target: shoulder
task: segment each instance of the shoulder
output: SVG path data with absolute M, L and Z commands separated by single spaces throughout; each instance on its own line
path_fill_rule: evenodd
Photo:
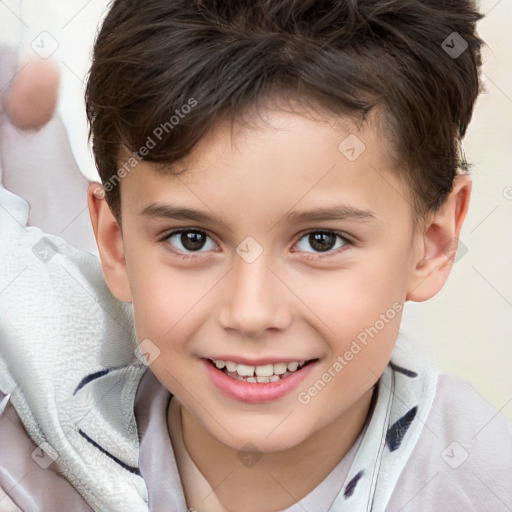
M 495 470 L 509 470 L 512 483 L 512 425 L 497 409 L 482 398 L 472 385 L 465 381 L 449 375 L 441 374 L 438 380 L 437 392 L 433 406 L 426 423 L 427 427 L 442 440 L 454 444 L 453 448 L 457 449 L 457 444 L 466 450 L 468 460 L 472 459 L 474 464 L 478 463 L 479 469 L 491 468 Z M 448 450 L 444 457 L 449 459 L 452 450 Z
M 432 421 L 442 420 L 440 427 L 446 430 L 468 435 L 471 434 L 473 438 L 480 437 L 484 440 L 488 438 L 491 431 L 495 433 L 501 432 L 512 443 L 512 425 L 508 420 L 479 394 L 471 384 L 461 379 L 443 373 L 439 375 L 435 403 L 431 413 Z
M 453 511 L 512 510 L 512 425 L 492 406 L 484 400 L 470 384 L 460 379 L 441 373 L 438 378 L 434 401 L 426 418 L 420 418 L 424 425 L 419 439 L 401 475 L 392 497 L 390 510 L 417 511 L 449 510 Z

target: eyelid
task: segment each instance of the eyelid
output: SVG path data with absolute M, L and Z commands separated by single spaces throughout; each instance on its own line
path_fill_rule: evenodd
M 327 233 L 334 234 L 345 240 L 346 242 L 351 243 L 355 243 L 355 239 L 347 233 L 331 228 L 314 228 L 307 230 L 299 235 L 298 238 L 300 239 L 309 234 L 316 233 Z
M 182 227 L 171 229 L 166 231 L 161 235 L 159 235 L 159 241 L 165 240 L 169 238 L 174 235 L 189 231 L 196 232 L 200 232 L 205 234 L 214 240 L 216 237 L 208 230 L 204 228 L 193 227 L 195 226 L 190 227 Z

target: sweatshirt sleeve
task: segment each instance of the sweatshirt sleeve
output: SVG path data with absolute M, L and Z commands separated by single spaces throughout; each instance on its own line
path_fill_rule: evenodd
M 77 249 L 60 237 L 48 234 L 39 228 L 27 225 L 29 205 L 24 199 L 7 190 L 0 184 L 0 391 L 9 398 L 9 406 L 24 427 L 19 442 L 30 442 L 24 452 L 18 452 L 19 443 L 15 440 L 18 431 L 7 430 L 12 423 L 8 418 L 0 426 L 0 437 L 11 451 L 0 462 L 4 476 L 22 466 L 22 471 L 0 485 L 24 512 L 40 512 L 36 504 L 43 499 L 62 496 L 54 490 L 63 482 L 81 495 L 90 507 L 101 510 L 147 512 L 147 489 L 138 469 L 139 444 L 133 409 L 134 396 L 145 367 L 135 353 L 137 345 L 131 305 L 117 300 L 111 293 L 104 279 L 98 256 Z M 25 466 L 30 475 L 38 473 L 37 459 L 54 465 L 60 478 L 47 484 L 40 477 L 24 490 L 31 480 L 22 473 Z M 21 506 L 19 492 L 36 503 L 30 506 Z M 48 507 L 42 510 L 90 510 L 74 507 Z

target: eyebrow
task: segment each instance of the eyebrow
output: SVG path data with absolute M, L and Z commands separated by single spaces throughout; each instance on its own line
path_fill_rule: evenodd
M 302 223 L 312 221 L 317 222 L 321 221 L 340 220 L 367 220 L 376 219 L 377 215 L 373 211 L 366 209 L 359 209 L 351 206 L 342 205 L 303 211 L 293 211 L 284 217 L 291 223 Z
M 308 222 L 316 222 L 336 220 L 369 220 L 376 219 L 377 215 L 373 211 L 366 209 L 360 209 L 346 205 L 340 205 L 324 208 L 319 208 L 302 211 L 293 211 L 286 215 L 282 218 L 293 224 L 298 224 Z M 210 223 L 225 224 L 218 217 L 209 215 L 199 210 L 188 208 L 156 203 L 152 203 L 143 209 L 140 213 L 141 216 L 147 217 L 152 219 L 173 220 L 179 220 L 197 222 L 206 224 Z
M 215 222 L 221 224 L 222 222 L 219 218 L 206 214 L 199 210 L 156 203 L 152 203 L 143 209 L 139 215 L 154 219 L 184 220 L 189 221 L 208 223 Z

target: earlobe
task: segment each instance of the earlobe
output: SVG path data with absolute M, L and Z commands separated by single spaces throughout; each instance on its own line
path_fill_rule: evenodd
M 470 177 L 464 174 L 455 178 L 454 187 L 442 206 L 433 215 L 423 234 L 423 241 L 421 254 L 417 261 L 409 282 L 406 299 L 418 302 L 428 300 L 437 294 L 443 287 L 449 275 L 456 255 L 461 229 L 468 210 L 472 185 Z
M 124 244 L 120 227 L 116 219 L 112 213 L 104 196 L 103 187 L 99 184 L 94 182 L 89 184 L 88 193 L 88 200 L 89 212 L 93 229 L 97 244 L 104 277 L 110 290 L 115 297 L 124 302 L 130 302 L 132 300 L 127 271 L 124 250 Z

